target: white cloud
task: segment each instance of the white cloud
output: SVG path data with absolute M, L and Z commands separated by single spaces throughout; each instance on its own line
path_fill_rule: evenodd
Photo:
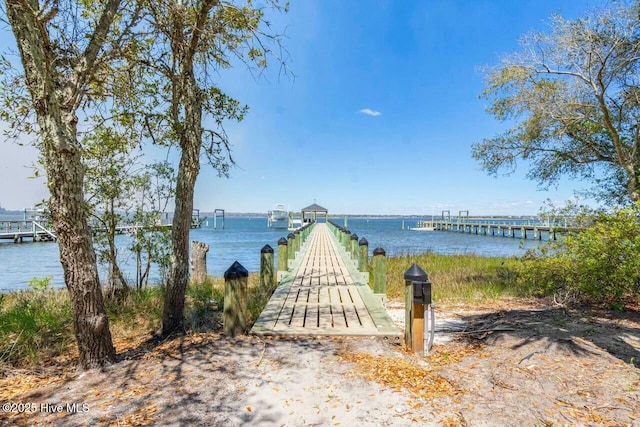
M 367 108 L 359 110 L 360 113 L 367 115 L 377 117 L 375 116 L 380 116 L 382 113 L 378 111 Z

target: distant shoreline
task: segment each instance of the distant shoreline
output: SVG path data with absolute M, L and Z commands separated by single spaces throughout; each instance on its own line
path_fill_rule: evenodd
M 346 216 L 350 218 L 369 218 L 392 219 L 414 219 L 427 218 L 433 216 L 430 214 L 351 214 L 329 214 L 327 218 L 343 218 Z M 537 218 L 537 215 L 470 215 L 469 219 L 482 219 L 486 218 L 497 219 L 532 219 Z M 267 213 L 248 213 L 230 212 L 225 214 L 226 217 L 244 217 L 267 218 Z M 201 211 L 200 216 L 212 217 L 214 213 Z M 295 217 L 301 216 L 301 212 L 294 212 Z M 441 215 L 433 215 L 434 218 L 441 218 Z M 451 218 L 457 218 L 457 215 L 451 215 Z M 325 215 L 318 215 L 318 217 L 322 217 Z M 221 215 L 217 214 L 218 218 Z
M 341 213 L 339 214 L 329 214 L 328 218 L 343 218 L 346 216 L 350 218 L 393 219 L 414 219 L 431 218 L 431 214 L 345 214 Z M 474 219 L 483 219 L 487 218 L 496 219 L 532 219 L 538 217 L 535 215 L 473 215 L 468 217 Z M 226 212 L 224 217 L 242 217 L 267 218 L 267 212 Z M 24 214 L 24 210 L 8 210 L 0 207 L 0 215 L 13 216 Z M 215 212 L 209 212 L 201 211 L 199 216 L 212 218 Z M 301 217 L 301 212 L 294 212 L 295 217 Z M 434 218 L 441 218 L 441 215 L 433 215 Z M 451 218 L 457 218 L 457 215 L 451 215 Z M 172 216 L 173 212 L 167 212 Z M 219 213 L 215 215 L 220 217 Z

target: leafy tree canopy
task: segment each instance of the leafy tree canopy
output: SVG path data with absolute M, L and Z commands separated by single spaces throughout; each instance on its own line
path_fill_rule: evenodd
M 567 20 L 559 16 L 550 17 L 550 32 L 533 32 L 521 38 L 521 51 L 504 57 L 499 65 L 486 69 L 485 89 L 482 96 L 491 101 L 488 110 L 496 119 L 516 124 L 501 134 L 473 145 L 473 155 L 490 174 L 512 173 L 520 159 L 529 163 L 528 177 L 547 187 L 563 176 L 583 179 L 595 185 L 587 192 L 607 202 L 627 203 L 640 200 L 640 35 L 639 4 L 622 1 L 609 4 L 607 8 L 592 11 L 582 19 Z

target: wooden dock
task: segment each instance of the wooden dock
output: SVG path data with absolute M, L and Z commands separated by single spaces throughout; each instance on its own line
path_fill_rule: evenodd
M 480 235 L 507 237 L 523 239 L 544 240 L 556 240 L 558 234 L 565 234 L 571 232 L 579 231 L 579 229 L 574 227 L 570 227 L 522 224 L 494 223 L 472 222 L 442 221 L 435 220 L 430 222 L 435 231 L 444 231 L 464 233 Z
M 30 239 L 35 242 L 44 241 L 55 241 L 56 237 L 55 233 L 46 227 L 45 223 L 37 220 L 9 220 L 5 221 L 0 221 L 0 240 L 12 240 L 16 243 L 22 242 L 26 239 Z
M 379 296 L 374 295 L 368 284 L 368 274 L 359 272 L 350 257 L 340 245 L 325 223 L 317 223 L 275 291 L 269 302 L 252 328 L 251 333 L 261 335 L 383 336 L 399 338 L 402 334 L 387 313 Z

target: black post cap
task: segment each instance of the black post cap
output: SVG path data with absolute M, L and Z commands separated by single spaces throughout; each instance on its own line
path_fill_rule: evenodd
M 243 278 L 248 277 L 248 272 L 237 260 L 225 271 L 224 276 L 225 280 L 232 279 Z
M 373 254 L 374 256 L 379 255 L 386 256 L 386 252 L 382 247 L 378 246 L 378 247 L 374 249 Z
M 406 281 L 410 281 L 423 282 L 428 280 L 428 276 L 426 272 L 414 262 L 404 274 L 404 278 Z
M 368 241 L 364 237 L 360 239 L 359 244 L 361 246 L 368 245 Z
M 350 230 L 346 230 L 344 231 L 345 233 L 350 235 L 351 233 L 351 231 Z
M 268 244 L 266 244 L 261 250 L 261 252 L 262 254 L 267 253 L 274 253 L 274 251 L 272 247 Z
M 350 239 L 353 240 L 358 240 L 358 238 L 357 233 L 356 235 L 355 233 L 351 235 Z
M 300 234 L 300 230 L 298 229 L 294 231 L 294 234 Z
M 287 237 L 289 239 L 294 239 L 295 237 L 296 236 L 292 233 L 289 233 Z
M 279 244 L 277 245 L 288 245 L 288 242 L 286 238 L 283 237 L 279 239 L 277 243 Z

